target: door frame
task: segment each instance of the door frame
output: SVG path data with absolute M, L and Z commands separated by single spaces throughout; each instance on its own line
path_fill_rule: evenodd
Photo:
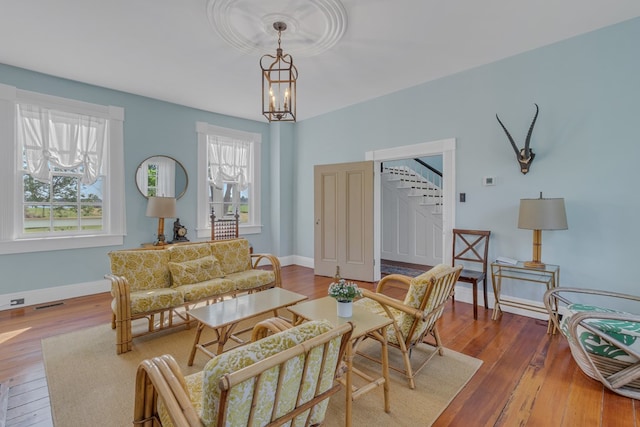
M 385 161 L 424 157 L 434 155 L 443 155 L 443 215 L 442 232 L 443 263 L 450 264 L 452 246 L 451 239 L 447 239 L 455 225 L 455 193 L 456 189 L 455 182 L 455 158 L 456 138 L 447 138 L 413 145 L 403 146 L 365 152 L 365 160 L 374 160 L 374 281 L 380 280 L 381 227 L 381 181 L 380 164 Z

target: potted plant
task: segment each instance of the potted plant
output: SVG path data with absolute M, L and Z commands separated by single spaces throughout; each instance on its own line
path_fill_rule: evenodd
M 329 295 L 337 300 L 338 317 L 351 317 L 352 313 L 352 303 L 355 298 L 362 297 L 362 291 L 359 289 L 357 284 L 353 282 L 349 282 L 344 279 L 339 279 L 339 281 L 331 283 L 328 290 Z

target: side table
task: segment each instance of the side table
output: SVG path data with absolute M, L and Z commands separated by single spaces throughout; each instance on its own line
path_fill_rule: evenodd
M 389 372 L 387 334 L 386 328 L 394 322 L 386 317 L 369 312 L 358 306 L 354 306 L 352 318 L 337 317 L 337 301 L 329 296 L 311 300 L 287 307 L 293 315 L 293 324 L 298 324 L 305 320 L 311 320 L 326 319 L 336 327 L 348 322 L 353 323 L 354 327 L 351 337 L 351 344 L 346 347 L 345 358 L 347 369 L 342 382 L 345 387 L 346 411 L 345 427 L 352 427 L 352 402 L 364 394 L 382 385 L 385 412 L 390 413 L 389 390 Z M 380 377 L 374 378 L 353 366 L 353 360 L 357 346 L 367 336 L 373 338 L 381 344 L 382 371 Z M 366 383 L 359 387 L 354 384 L 353 379 L 354 374 L 363 379 Z
M 501 296 L 502 279 L 509 279 L 544 284 L 547 290 L 560 286 L 559 285 L 560 267 L 557 265 L 547 264 L 542 268 L 526 267 L 522 261 L 514 265 L 494 262 L 491 265 L 491 270 L 495 301 L 492 318 L 493 320 L 497 320 L 502 313 L 502 306 L 510 306 L 536 312 L 547 314 L 547 310 L 542 306 L 525 303 Z M 555 313 L 550 315 L 547 333 L 555 333 L 555 322 L 553 322 L 551 317 L 556 315 Z

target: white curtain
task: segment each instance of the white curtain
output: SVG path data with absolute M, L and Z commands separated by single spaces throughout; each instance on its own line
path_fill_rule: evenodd
M 18 130 L 18 137 L 25 155 L 26 169 L 31 176 L 39 181 L 50 182 L 50 168 L 71 169 L 82 167 L 81 183 L 88 185 L 93 184 L 102 172 L 106 159 L 105 142 L 107 135 L 107 119 L 49 109 L 33 105 L 25 104 L 18 104 L 17 108 Z
M 148 196 L 148 166 L 147 161 L 144 161 L 136 171 L 136 182 L 141 192 L 146 196 Z
M 157 195 L 164 197 L 175 197 L 175 162 L 173 159 L 165 157 L 154 157 L 153 160 L 157 167 Z
M 222 188 L 224 182 L 237 182 L 240 191 L 246 190 L 249 184 L 248 180 L 248 176 L 250 156 L 250 142 L 223 137 L 208 135 L 209 180 L 218 188 Z

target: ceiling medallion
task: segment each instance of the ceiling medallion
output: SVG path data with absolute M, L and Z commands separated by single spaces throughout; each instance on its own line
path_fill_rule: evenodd
M 288 53 L 300 57 L 307 57 L 317 55 L 329 49 L 339 42 L 346 31 L 347 23 L 346 11 L 340 0 L 218 0 L 208 0 L 207 11 L 209 20 L 214 30 L 223 40 L 236 49 L 247 54 L 262 53 L 270 47 L 277 32 L 273 27 L 274 22 L 282 22 L 287 24 L 286 40 Z

